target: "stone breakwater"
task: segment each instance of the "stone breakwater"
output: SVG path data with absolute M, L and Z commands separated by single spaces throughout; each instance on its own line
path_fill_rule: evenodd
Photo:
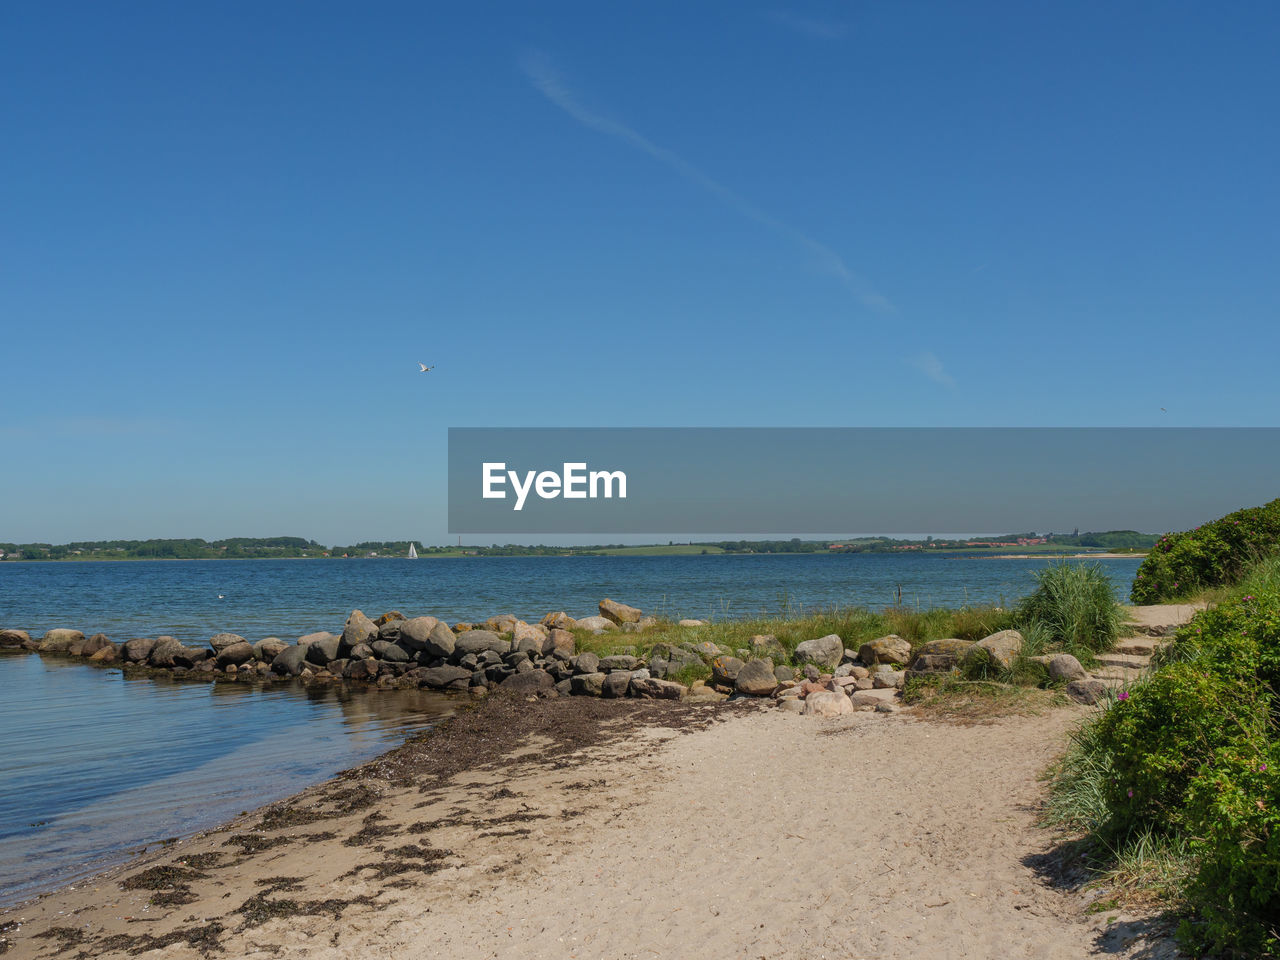
M 113 641 L 101 633 L 88 636 L 76 629 L 51 629 L 38 639 L 16 629 L 0 630 L 0 648 L 76 658 L 95 664 L 180 677 L 266 683 L 298 680 L 308 685 L 345 682 L 395 688 L 426 688 L 484 696 L 495 690 L 534 697 L 581 696 L 714 700 L 735 696 L 774 698 L 782 709 L 829 717 L 863 709 L 892 713 L 908 676 L 954 673 L 975 656 L 1007 665 L 1022 646 L 1021 634 L 1005 630 L 976 643 L 955 639 L 934 640 L 914 648 L 909 641 L 891 634 L 849 649 L 837 634 L 806 640 L 789 653 L 773 635 L 753 635 L 742 648 L 728 649 L 709 641 L 645 642 L 645 635 L 661 625 L 628 605 L 604 599 L 597 615 L 579 619 L 554 611 L 533 625 L 506 613 L 481 622 L 448 623 L 432 616 L 408 617 L 396 610 L 371 619 L 358 609 L 349 615 L 340 633 L 316 632 L 289 642 L 272 636 L 254 642 L 233 633 L 220 633 L 201 644 L 189 644 L 170 636 Z M 617 652 L 602 657 L 592 650 L 579 651 L 576 633 L 634 635 L 634 643 L 616 643 Z M 703 621 L 681 620 L 679 627 L 705 627 Z M 700 674 L 706 678 L 683 683 L 677 679 Z

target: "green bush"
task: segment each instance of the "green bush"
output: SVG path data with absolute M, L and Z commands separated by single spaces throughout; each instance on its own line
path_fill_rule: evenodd
M 1188 797 L 1192 847 L 1199 869 L 1187 890 L 1188 899 L 1196 905 L 1203 922 L 1184 922 L 1180 931 L 1185 943 L 1197 949 L 1248 957 L 1280 957 L 1280 748 L 1249 741 L 1218 751 L 1192 786 Z
M 1131 591 L 1131 601 L 1138 604 L 1152 604 L 1182 597 L 1206 588 L 1231 585 L 1238 582 L 1252 563 L 1261 558 L 1280 552 L 1280 498 L 1262 506 L 1239 510 L 1189 531 L 1167 534 L 1154 546 L 1138 569 Z
M 1085 564 L 1062 561 L 1050 565 L 1035 574 L 1037 589 L 1021 601 L 1018 611 L 1018 620 L 1029 627 L 1039 623 L 1047 633 L 1048 642 L 1071 652 L 1091 653 L 1107 649 L 1114 645 L 1124 618 L 1105 570 L 1097 563 Z
M 1097 721 L 1096 748 L 1106 755 L 1111 780 L 1101 785 L 1108 816 L 1103 832 L 1118 836 L 1137 829 L 1175 831 L 1185 826 L 1188 788 L 1204 763 L 1219 749 L 1241 741 L 1252 741 L 1265 735 L 1266 707 L 1257 685 L 1237 677 L 1220 675 L 1195 662 L 1170 664 L 1118 696 L 1116 702 Z

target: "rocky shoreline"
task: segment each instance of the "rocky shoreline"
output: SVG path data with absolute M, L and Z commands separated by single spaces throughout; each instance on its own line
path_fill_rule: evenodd
M 598 603 L 599 615 L 576 619 L 559 610 L 532 624 L 506 613 L 484 621 L 448 623 L 434 616 L 408 617 L 394 610 L 372 619 L 359 610 L 351 611 L 340 633 L 314 632 L 290 642 L 272 636 L 254 642 L 234 633 L 218 633 L 199 646 L 169 636 L 113 641 L 101 633 L 88 636 L 76 629 L 51 629 L 38 639 L 19 629 L 0 629 L 0 648 L 81 659 L 87 663 L 179 678 L 259 683 L 292 682 L 442 690 L 482 697 L 498 689 L 531 697 L 581 696 L 712 701 L 735 697 L 773 698 L 782 709 L 831 717 L 861 709 L 894 712 L 907 677 L 953 675 L 976 661 L 1005 668 L 1019 655 L 1024 640 L 1017 630 L 1004 630 L 977 641 L 941 638 L 918 645 L 892 634 L 849 648 L 836 633 L 803 641 L 791 653 L 771 634 L 752 635 L 741 648 L 730 649 L 706 640 L 646 642 L 646 635 L 678 627 L 691 638 L 706 622 L 692 619 L 669 624 L 608 597 Z M 1074 657 L 1062 655 L 1042 658 L 1047 676 L 1066 683 L 1066 694 L 1081 702 L 1094 703 L 1105 693 L 1105 684 L 1088 678 Z M 580 641 L 607 635 L 607 655 L 580 648 Z

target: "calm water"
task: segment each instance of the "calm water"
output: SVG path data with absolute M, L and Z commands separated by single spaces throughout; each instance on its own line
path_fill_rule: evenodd
M 267 635 L 292 639 L 310 631 L 340 628 L 350 610 L 358 607 L 372 616 L 394 608 L 411 615 L 431 614 L 453 622 L 508 612 L 529 620 L 561 608 L 578 617 L 596 613 L 596 602 L 607 595 L 656 614 L 723 619 L 778 612 L 782 603 L 802 608 L 857 604 L 879 607 L 892 603 L 899 584 L 905 604 L 925 606 L 1012 602 L 1033 588 L 1032 576 L 1047 560 L 850 554 L 844 555 L 727 555 L 675 557 L 545 557 L 353 560 L 250 560 L 0 563 L 0 626 L 40 632 L 52 627 L 74 627 L 88 634 L 101 631 L 116 640 L 167 633 L 186 640 L 201 640 L 225 630 L 256 640 Z M 1121 597 L 1126 596 L 1139 559 L 1098 560 L 1110 573 Z
M 5 732 L 0 768 L 0 905 L 102 869 L 145 845 L 213 826 L 243 811 L 285 796 L 387 750 L 446 714 L 453 704 L 442 695 L 411 691 L 305 691 L 299 686 L 254 689 L 238 684 L 124 678 L 119 670 L 101 669 L 37 655 L 0 654 L 0 729 Z
M 1012 602 L 1029 591 L 1045 560 L 868 555 L 750 555 L 742 556 L 517 558 L 324 561 L 153 561 L 90 563 L 0 563 L 0 626 L 39 632 L 62 625 L 119 639 L 167 633 L 195 643 L 224 630 L 255 639 L 340 629 L 351 608 L 435 615 L 453 621 L 510 612 L 529 620 L 561 608 L 578 617 L 595 613 L 597 600 L 609 595 L 653 613 L 721 619 L 837 605 L 887 606 L 900 585 L 904 604 L 923 606 Z M 212 826 L 244 810 L 285 796 L 381 752 L 431 723 L 449 706 L 440 695 L 395 691 L 345 692 L 124 678 L 120 672 L 16 653 L 0 657 L 0 903 L 11 902 L 100 868 L 147 844 Z M 1139 560 L 1100 560 L 1125 597 Z

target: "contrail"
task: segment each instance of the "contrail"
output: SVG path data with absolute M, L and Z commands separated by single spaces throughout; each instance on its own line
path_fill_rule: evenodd
M 682 177 L 694 183 L 740 214 L 769 228 L 806 248 L 815 256 L 822 269 L 840 279 L 863 304 L 878 311 L 892 312 L 894 306 L 873 288 L 867 280 L 852 270 L 834 250 L 794 227 L 772 216 L 709 176 L 674 152 L 657 144 L 625 124 L 587 108 L 568 87 L 544 53 L 532 52 L 521 58 L 521 68 L 536 88 L 550 101 L 586 127 L 624 142 L 672 169 Z

